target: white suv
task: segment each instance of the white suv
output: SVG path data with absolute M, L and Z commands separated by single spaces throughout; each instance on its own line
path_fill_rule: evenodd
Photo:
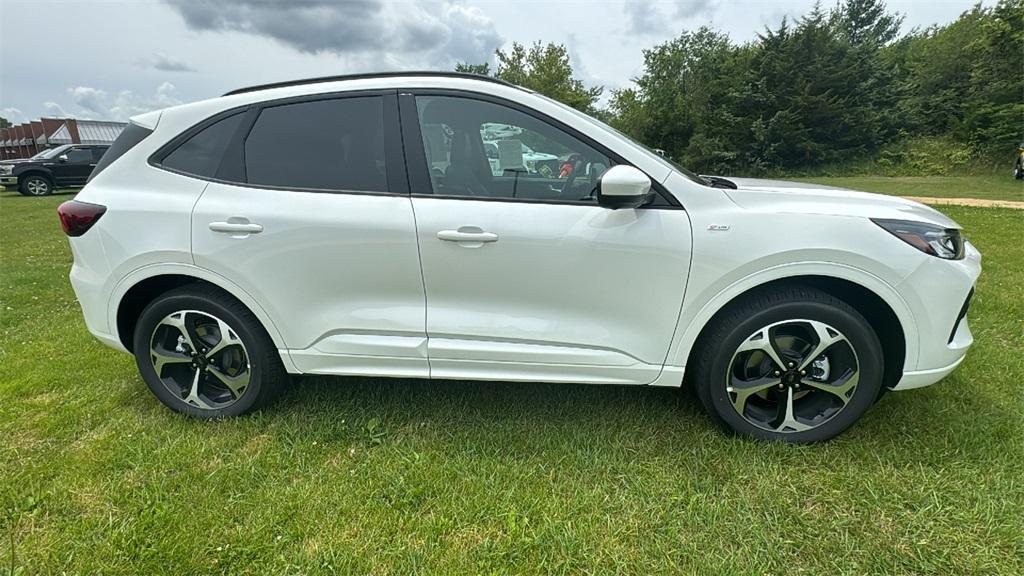
M 492 79 L 455 74 L 406 73 L 339 77 L 262 86 L 135 117 L 76 197 L 58 209 L 75 257 L 70 276 L 90 331 L 106 344 L 134 353 L 144 381 L 167 407 L 198 417 L 234 416 L 267 405 L 292 374 L 679 386 L 687 381 L 716 422 L 743 435 L 796 442 L 828 439 L 851 426 L 885 390 L 921 387 L 939 381 L 960 363 L 973 339 L 965 315 L 980 268 L 980 255 L 961 235 L 957 224 L 933 209 L 902 199 L 811 185 L 695 176 L 580 112 L 524 89 Z M 559 158 L 560 171 L 542 174 L 515 170 L 492 173 L 480 129 L 487 124 L 514 127 L 515 138 L 534 151 Z

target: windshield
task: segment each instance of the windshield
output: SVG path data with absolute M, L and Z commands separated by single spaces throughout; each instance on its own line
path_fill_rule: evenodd
M 71 146 L 67 145 L 63 145 L 58 147 L 42 151 L 31 157 L 31 159 L 48 159 L 53 158 L 57 156 L 61 153 L 67 150 Z
M 635 144 L 652 157 L 669 168 L 678 172 L 688 179 L 698 184 L 705 186 L 710 186 L 710 183 L 705 179 L 652 150 L 646 146 L 611 126 L 601 121 L 564 104 L 539 93 L 534 93 L 535 95 L 545 99 L 555 104 L 581 118 L 599 127 L 612 132 Z

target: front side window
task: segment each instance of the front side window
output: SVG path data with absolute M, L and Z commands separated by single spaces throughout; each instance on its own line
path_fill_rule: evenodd
M 237 113 L 212 123 L 204 128 L 184 142 L 162 160 L 161 164 L 166 167 L 189 174 L 205 177 L 214 177 L 220 166 L 224 153 L 244 116 L 244 113 Z
M 92 163 L 92 155 L 90 150 L 86 148 L 74 148 L 66 152 L 67 162 L 73 164 L 88 164 Z
M 598 178 L 613 163 L 606 155 L 567 133 L 535 117 L 500 104 L 455 96 L 418 96 L 416 100 L 424 149 L 434 195 L 440 195 L 595 203 Z
M 290 188 L 387 192 L 388 188 L 385 167 L 385 153 L 383 119 L 383 99 L 377 96 L 320 100 L 273 106 L 262 110 L 247 138 L 244 147 L 246 177 L 250 184 Z

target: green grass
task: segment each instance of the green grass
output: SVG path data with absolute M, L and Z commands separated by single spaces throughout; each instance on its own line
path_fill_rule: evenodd
M 793 178 L 798 180 L 865 191 L 895 195 L 946 198 L 973 198 L 995 200 L 1024 201 L 1024 181 L 1014 180 L 1008 169 L 1005 174 L 982 176 L 907 176 L 897 177 L 873 176 Z
M 137 376 L 132 358 L 105 348 L 88 335 L 66 276 L 72 259 L 53 210 L 68 197 L 34 198 L 0 194 L 0 490 L 0 570 L 28 574 L 331 574 L 715 573 L 720 574 L 1024 574 L 1024 225 L 1019 210 L 947 208 L 985 255 L 985 268 L 971 315 L 977 343 L 960 370 L 936 387 L 887 395 L 852 430 L 829 444 L 800 447 L 769 445 L 727 437 L 713 427 L 693 402 L 671 389 L 370 379 L 309 379 L 293 385 L 275 407 L 254 416 L 219 422 L 192 421 L 163 409 Z

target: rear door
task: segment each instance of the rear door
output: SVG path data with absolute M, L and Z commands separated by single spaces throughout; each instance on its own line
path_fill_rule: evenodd
M 177 161 L 173 152 L 163 161 L 170 169 L 202 174 L 211 181 L 194 209 L 192 221 L 193 252 L 196 265 L 215 272 L 254 297 L 263 306 L 282 335 L 295 365 L 304 372 L 330 374 L 381 374 L 423 377 L 428 375 L 423 293 L 414 223 L 400 145 L 394 93 L 366 92 L 274 102 L 222 116 L 198 133 L 180 146 L 185 155 Z

